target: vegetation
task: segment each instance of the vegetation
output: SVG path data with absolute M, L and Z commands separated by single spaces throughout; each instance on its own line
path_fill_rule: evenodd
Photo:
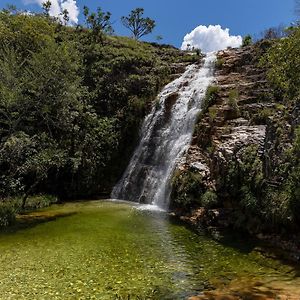
M 84 11 L 83 11 L 85 18 L 87 27 L 91 29 L 92 31 L 92 36 L 94 40 L 94 42 L 101 42 L 102 45 L 103 43 L 103 34 L 105 33 L 109 34 L 113 33 L 113 30 L 111 22 L 110 23 L 111 13 L 109 12 L 103 12 L 101 8 L 99 6 L 96 13 L 92 12 L 91 14 L 88 7 L 84 6 Z
M 196 124 L 193 140 L 194 145 L 199 147 L 201 158 L 205 160 L 210 171 L 209 178 L 202 178 L 201 172 L 188 168 L 175 173 L 173 181 L 173 205 L 183 207 L 188 211 L 192 208 L 202 206 L 208 211 L 212 208 L 229 209 L 228 224 L 251 233 L 271 233 L 289 234 L 299 232 L 300 224 L 300 150 L 300 119 L 299 114 L 300 100 L 300 27 L 289 28 L 288 35 L 284 38 L 274 30 L 275 34 L 243 50 L 237 51 L 235 62 L 230 54 L 227 62 L 223 56 L 217 62 L 217 68 L 221 70 L 222 77 L 235 71 L 237 80 L 243 81 L 243 76 L 251 78 L 247 71 L 257 70 L 261 77 L 261 82 L 256 83 L 254 76 L 253 87 L 248 89 L 241 85 L 232 89 L 228 83 L 225 94 L 223 86 L 221 94 L 217 86 L 210 86 L 203 101 L 201 117 Z M 264 125 L 266 129 L 266 135 L 264 141 L 250 145 L 239 142 L 238 135 L 236 145 L 230 135 L 237 133 L 235 129 L 240 126 L 258 126 Z M 252 104 L 244 104 L 238 100 L 243 95 L 246 100 L 248 96 Z M 225 104 L 231 109 L 231 113 L 223 114 Z
M 129 29 L 132 33 L 134 38 L 138 40 L 143 36 L 148 34 L 152 32 L 155 27 L 155 21 L 149 18 L 150 17 L 144 18 L 143 16 L 144 12 L 144 8 L 137 8 L 133 10 L 132 10 L 129 16 L 125 17 L 124 15 L 121 19 L 121 20 L 124 26 Z
M 297 28 L 290 29 L 290 34 L 288 38 L 282 39 L 276 41 L 262 61 L 262 64 L 268 68 L 268 78 L 272 84 L 275 90 L 277 98 L 281 97 L 287 101 L 298 101 L 300 93 L 299 85 L 300 81 L 299 75 L 300 57 L 299 58 L 300 50 L 299 44 L 300 36 L 300 28 L 296 27 Z
M 21 198 L 23 209 L 27 206 L 28 199 L 31 195 L 43 193 L 54 195 L 64 199 L 90 197 L 110 192 L 112 186 L 122 172 L 135 145 L 141 121 L 151 105 L 160 88 L 170 80 L 172 62 L 193 61 L 194 58 L 172 47 L 138 42 L 132 39 L 106 35 L 110 30 L 110 13 L 105 13 L 99 8 L 96 13 L 90 13 L 86 7 L 85 14 L 88 28 L 65 26 L 56 20 L 45 15 L 29 15 L 3 10 L 0 14 L 0 199 Z
M 218 57 L 215 63 L 216 70 L 217 69 L 221 69 L 222 68 L 224 63 L 224 59 Z
M 4 199 L 0 200 L 0 228 L 9 226 L 14 224 L 16 220 L 16 214 L 20 212 L 24 212 L 24 210 L 33 210 L 47 207 L 54 203 L 57 203 L 58 199 L 56 197 L 49 195 L 34 195 L 36 196 L 31 196 L 27 199 L 25 208 L 23 205 L 23 199 L 19 197 Z
M 173 205 L 185 208 L 189 208 L 196 205 L 201 205 L 201 197 L 204 192 L 204 188 L 202 184 L 202 176 L 196 172 L 190 170 L 186 172 L 179 171 L 175 172 L 172 181 L 172 197 L 174 201 Z
M 215 85 L 210 85 L 207 89 L 204 99 L 201 106 L 202 110 L 203 113 L 207 112 L 209 107 L 213 105 L 217 99 L 217 96 L 219 91 L 219 87 Z
M 238 104 L 239 93 L 237 89 L 234 89 L 229 91 L 228 100 L 228 105 L 234 112 L 237 117 L 240 114 Z
M 252 44 L 252 39 L 251 35 L 245 35 L 247 36 L 243 37 L 242 47 L 244 47 L 248 46 Z

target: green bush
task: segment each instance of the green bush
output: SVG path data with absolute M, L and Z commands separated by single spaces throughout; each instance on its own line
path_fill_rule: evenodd
M 48 207 L 52 204 L 57 203 L 58 200 L 57 197 L 50 195 L 36 195 L 29 197 L 26 202 L 26 210 L 32 210 L 41 208 Z
M 251 35 L 245 35 L 247 36 L 243 37 L 242 47 L 250 46 L 252 43 L 252 39 Z
M 251 118 L 251 122 L 255 124 L 267 124 L 267 123 L 269 119 L 274 113 L 274 109 L 270 108 L 264 108 L 261 110 Z
M 15 221 L 17 209 L 16 208 L 14 202 L 2 201 L 0 203 L 0 228 L 2 227 L 6 227 L 12 225 Z
M 239 109 L 238 105 L 239 93 L 237 89 L 234 89 L 229 91 L 228 100 L 228 104 L 231 109 L 235 112 L 236 112 L 237 115 L 239 115 Z
M 187 208 L 194 205 L 201 205 L 201 197 L 203 192 L 202 179 L 201 175 L 190 170 L 186 170 L 184 171 L 176 171 L 173 176 L 172 181 L 172 193 L 171 198 L 174 205 L 182 207 Z
M 215 66 L 217 69 L 221 69 L 223 66 L 225 62 L 226 61 L 222 58 L 220 58 L 218 57 L 216 61 Z
M 299 75 L 300 69 L 300 27 L 295 27 L 290 29 L 288 37 L 278 39 L 273 42 L 272 46 L 261 59 L 260 65 L 267 68 L 267 76 L 275 91 L 276 97 L 280 98 L 284 97 L 285 100 L 289 102 L 299 100 L 300 92 L 300 79 Z
M 202 195 L 201 200 L 201 205 L 205 208 L 209 209 L 210 208 L 216 207 L 216 206 L 218 203 L 218 197 L 214 191 L 208 190 Z
M 211 85 L 207 88 L 206 93 L 201 105 L 202 111 L 202 113 L 206 113 L 209 107 L 213 105 L 217 99 L 219 90 L 219 87 L 215 85 Z

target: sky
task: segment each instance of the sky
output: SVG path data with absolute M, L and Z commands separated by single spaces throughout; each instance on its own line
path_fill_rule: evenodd
M 145 10 L 145 15 L 155 20 L 157 25 L 153 33 L 144 39 L 153 42 L 159 34 L 164 38 L 161 42 L 173 45 L 177 47 L 185 46 L 189 44 L 204 48 L 203 44 L 211 40 L 211 45 L 207 47 L 207 51 L 211 50 L 210 48 L 232 45 L 237 45 L 240 41 L 240 36 L 244 36 L 248 34 L 258 37 L 261 32 L 267 28 L 277 26 L 281 24 L 288 25 L 295 20 L 294 11 L 294 0 L 184 0 L 69 0 L 52 0 L 53 4 L 53 14 L 57 14 L 62 9 L 67 8 L 71 13 L 71 18 L 74 22 L 83 23 L 82 9 L 84 5 L 88 6 L 91 10 L 95 10 L 99 5 L 103 10 L 112 12 L 113 26 L 117 35 L 130 35 L 127 29 L 123 27 L 120 21 L 120 17 L 128 14 L 133 9 L 137 7 L 143 7 Z M 40 11 L 40 5 L 44 0 L 0 0 L 0 8 L 5 7 L 7 3 L 16 5 L 19 9 L 26 9 L 32 11 Z M 218 46 L 222 38 L 225 42 Z M 216 43 L 212 42 L 215 38 Z

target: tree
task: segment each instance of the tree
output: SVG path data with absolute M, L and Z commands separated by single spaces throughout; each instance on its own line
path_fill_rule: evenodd
M 42 3 L 42 7 L 44 11 L 44 14 L 47 16 L 49 16 L 51 7 L 52 4 L 50 0 L 46 0 L 48 1 Z
M 68 23 L 70 19 L 68 10 L 66 9 L 65 8 L 61 14 L 63 18 L 64 25 L 66 26 Z
M 88 6 L 84 6 L 83 13 L 85 17 L 87 26 L 92 29 L 92 35 L 94 39 L 97 43 L 98 39 L 103 45 L 103 33 L 111 34 L 113 31 L 112 25 L 110 20 L 111 16 L 111 12 L 105 12 L 99 7 L 97 8 L 97 12 L 95 13 L 91 13 L 90 14 Z
M 300 69 L 300 28 L 297 27 L 292 30 L 287 38 L 276 40 L 273 46 L 269 49 L 267 53 L 264 57 L 261 62 L 264 66 L 268 68 L 267 71 L 268 78 L 273 85 L 273 87 L 279 97 L 284 98 L 287 102 L 296 101 L 300 101 L 300 79 L 299 75 Z
M 247 35 L 243 38 L 242 47 L 244 47 L 248 46 L 252 44 L 252 39 L 251 35 Z
M 121 18 L 122 24 L 132 32 L 133 36 L 136 40 L 140 39 L 143 36 L 148 34 L 152 32 L 155 27 L 155 21 L 147 17 L 148 18 L 143 18 L 144 10 L 143 8 L 135 8 L 137 9 L 131 11 L 130 15 L 126 17 L 124 16 Z

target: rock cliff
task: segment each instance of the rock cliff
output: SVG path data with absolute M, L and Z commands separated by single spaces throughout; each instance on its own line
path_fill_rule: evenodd
M 234 226 L 252 233 L 281 231 L 281 225 L 295 229 L 297 221 L 292 217 L 291 206 L 286 203 L 283 188 L 288 171 L 288 152 L 292 147 L 295 128 L 299 123 L 299 107 L 295 105 L 287 105 L 275 97 L 275 94 L 267 80 L 266 71 L 259 63 L 260 59 L 268 47 L 268 40 L 255 45 L 236 49 L 227 49 L 218 53 L 215 74 L 216 79 L 214 85 L 209 88 L 195 130 L 192 144 L 176 170 L 173 180 L 172 207 L 180 214 L 181 218 L 195 225 L 212 226 Z

